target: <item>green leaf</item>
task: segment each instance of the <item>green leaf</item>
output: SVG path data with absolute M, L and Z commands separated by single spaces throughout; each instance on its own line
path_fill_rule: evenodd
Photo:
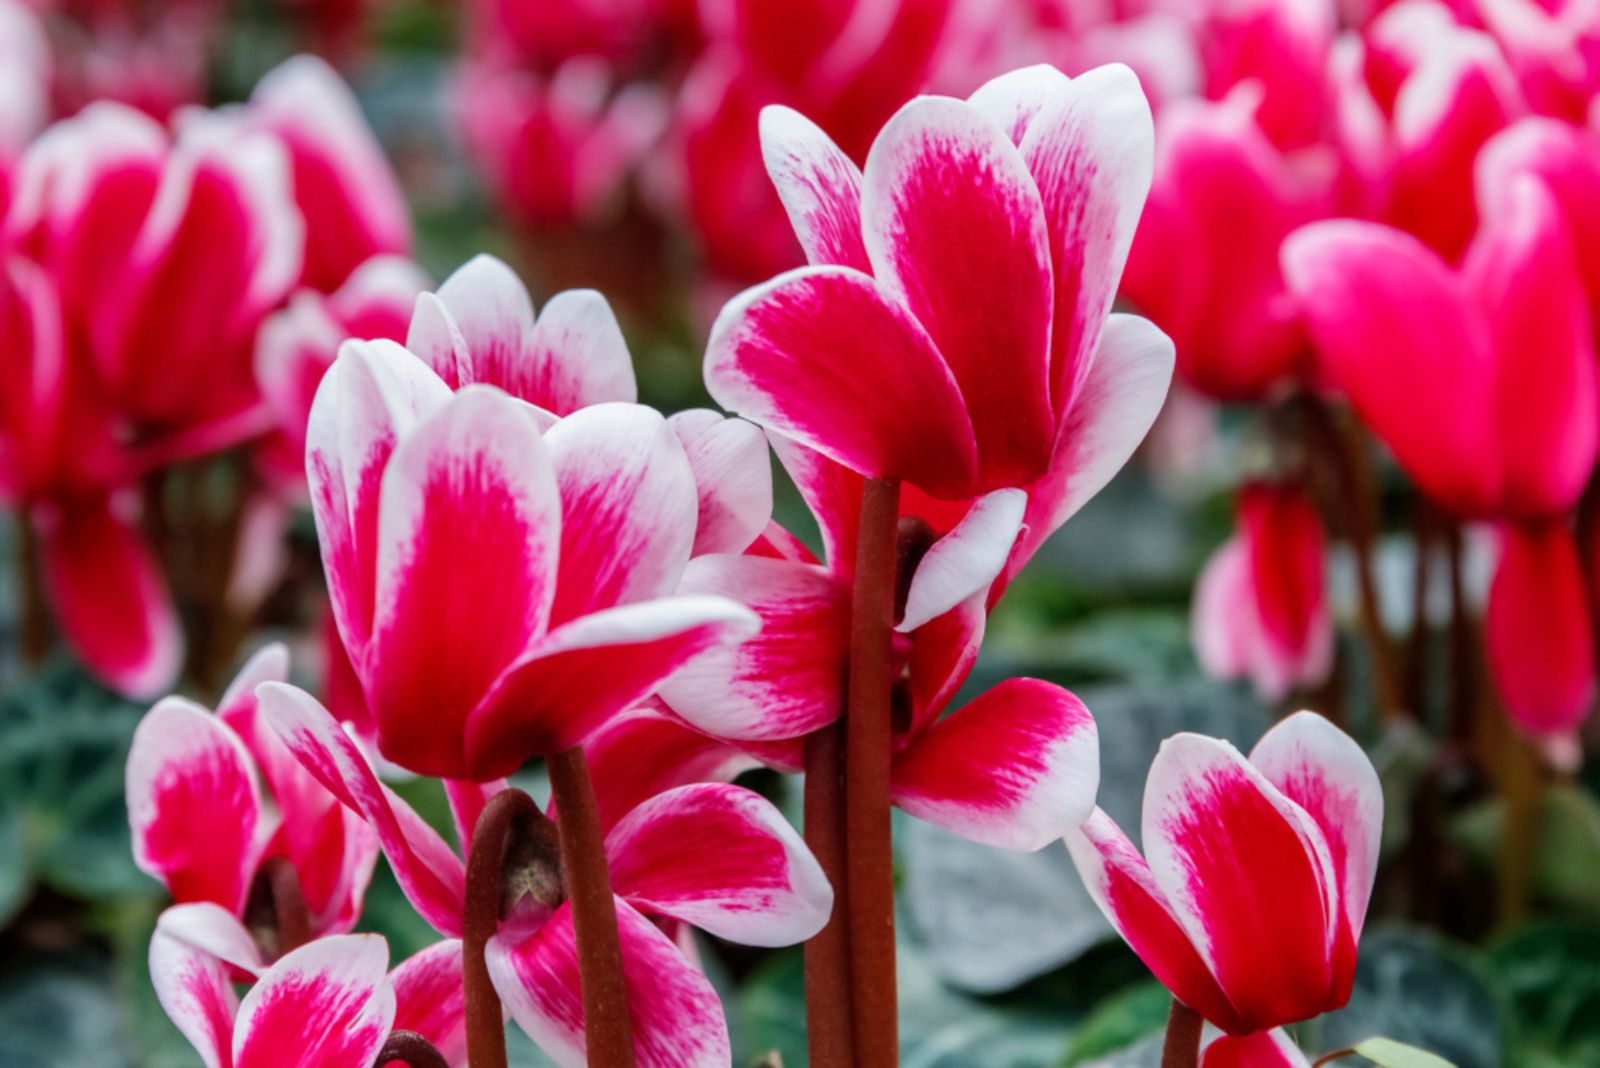
M 1072 1066 L 1125 1049 L 1150 1035 L 1161 1031 L 1170 1013 L 1172 996 L 1161 983 L 1150 982 L 1125 990 L 1106 1000 L 1093 1010 L 1073 1034 L 1065 1063 Z
M 1600 1064 L 1600 928 L 1564 921 L 1547 921 L 1522 928 L 1490 949 L 1489 962 L 1499 987 L 1507 993 L 1516 1016 L 1514 1061 L 1518 1066 Z
M 1543 794 L 1539 820 L 1533 883 L 1536 898 L 1571 915 L 1600 920 L 1600 880 L 1594 876 L 1600 869 L 1600 802 L 1579 786 L 1567 784 L 1550 785 Z M 1485 867 L 1493 866 L 1503 845 L 1504 803 L 1493 798 L 1458 816 L 1452 828 L 1459 843 Z
M 1373 1037 L 1357 1044 L 1354 1048 L 1355 1052 L 1383 1068 L 1455 1068 L 1452 1062 L 1414 1046 L 1381 1037 Z

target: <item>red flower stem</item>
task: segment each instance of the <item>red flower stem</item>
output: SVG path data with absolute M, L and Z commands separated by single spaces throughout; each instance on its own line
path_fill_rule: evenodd
M 1520 736 L 1507 717 L 1501 720 L 1505 734 L 1502 781 L 1505 810 L 1499 871 L 1498 922 L 1502 932 L 1509 931 L 1528 915 L 1540 834 L 1543 779 L 1539 756 L 1528 740 Z
M 281 856 L 266 858 L 259 869 L 258 878 L 264 881 L 271 901 L 273 925 L 277 941 L 276 950 L 280 958 L 310 941 L 312 937 L 309 911 L 305 902 L 297 871 L 291 861 Z
M 541 813 L 529 795 L 518 789 L 505 789 L 491 797 L 476 820 L 468 855 L 463 923 L 463 977 L 468 1057 L 471 1068 L 507 1068 L 503 1012 L 500 999 L 491 981 L 485 958 L 485 947 L 501 921 L 504 896 L 503 868 L 508 848 L 519 825 L 526 827 L 538 821 Z
M 547 758 L 560 834 L 561 861 L 575 928 L 584 1007 L 587 1062 L 590 1068 L 634 1068 L 634 1056 L 631 1020 L 617 917 L 597 806 L 583 749 L 576 747 Z
M 871 478 L 863 485 L 856 552 L 847 694 L 845 803 L 847 854 L 846 865 L 856 1068 L 894 1068 L 898 1063 L 898 1040 L 892 837 L 890 814 L 891 710 L 891 659 L 899 489 L 897 480 Z
M 39 544 L 39 536 L 25 510 L 16 514 L 20 600 L 19 646 L 23 662 L 32 666 L 40 665 L 49 651 L 51 639 L 43 577 L 43 562 Z
M 450 1068 L 448 1062 L 437 1048 L 426 1038 L 417 1032 L 404 1029 L 392 1031 L 373 1063 L 373 1068 L 382 1068 L 397 1060 L 411 1068 Z
M 809 1063 L 850 1068 L 854 1063 L 847 892 L 845 876 L 847 851 L 844 820 L 845 765 L 843 719 L 812 732 L 804 742 L 804 829 L 806 841 L 834 889 L 833 911 L 825 927 L 804 945 L 804 959 Z
M 1198 1065 L 1204 1022 L 1199 1014 L 1174 997 L 1172 1001 L 1160 1068 L 1194 1068 Z
M 1351 421 L 1338 419 L 1313 392 L 1303 394 L 1314 448 L 1321 452 L 1335 473 L 1336 498 L 1328 503 L 1331 518 L 1349 542 L 1355 558 L 1361 632 L 1371 660 L 1379 711 L 1385 722 L 1398 722 L 1411 718 L 1406 708 L 1396 657 L 1382 619 L 1375 575 L 1374 550 L 1379 531 L 1378 488 L 1361 427 Z

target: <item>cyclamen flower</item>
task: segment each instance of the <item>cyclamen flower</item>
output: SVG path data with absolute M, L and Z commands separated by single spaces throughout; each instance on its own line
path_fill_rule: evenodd
M 181 697 L 168 697 L 157 703 L 138 725 L 128 759 L 126 796 L 135 859 L 141 869 L 164 882 L 176 903 L 212 902 L 238 919 L 245 916 L 267 859 L 284 858 L 294 868 L 312 936 L 346 932 L 355 925 L 377 856 L 378 840 L 372 830 L 305 771 L 261 717 L 254 691 L 259 683 L 287 679 L 288 655 L 283 645 L 270 645 L 252 657 L 226 691 L 215 714 Z M 262 780 L 271 795 L 262 797 Z
M 1574 123 L 1582 123 L 1588 116 L 1591 101 L 1600 90 L 1600 19 L 1587 0 L 1481 0 L 1474 6 L 1485 27 L 1502 47 L 1531 107 L 1538 112 Z
M 1472 179 L 1474 158 L 1488 139 L 1526 110 L 1519 87 L 1495 41 L 1486 34 L 1460 24 L 1447 6 L 1432 0 L 1405 0 L 1386 9 L 1361 35 L 1342 38 L 1335 47 L 1332 64 L 1337 138 L 1342 163 L 1341 190 L 1348 213 L 1383 221 L 1411 233 L 1448 260 L 1454 261 L 1470 241 L 1476 224 Z
M 1334 630 L 1326 590 L 1324 529 L 1313 504 L 1298 487 L 1253 483 L 1241 489 L 1238 505 L 1238 531 L 1210 559 L 1198 580 L 1193 611 L 1194 642 L 1202 667 L 1217 677 L 1251 677 L 1259 694 L 1268 701 L 1280 700 L 1294 688 L 1315 686 L 1326 680 L 1333 666 Z
M 1229 1035 L 1240 1037 L 1313 1017 L 1346 1004 L 1352 987 L 1358 945 L 1378 860 L 1383 801 L 1378 775 L 1357 744 L 1320 716 L 1302 711 L 1276 725 L 1245 758 L 1225 741 L 1182 733 L 1164 742 L 1151 767 L 1145 793 L 1141 834 L 1144 856 L 1102 810 L 1066 836 L 1067 847 L 1088 889 L 1115 928 L 1177 999 Z
M 1122 293 L 1174 340 L 1178 375 L 1201 392 L 1222 400 L 1260 400 L 1286 380 L 1306 370 L 1307 338 L 1280 271 L 1280 247 L 1290 232 L 1331 212 L 1330 174 L 1320 153 L 1284 154 L 1268 139 L 1249 100 L 1238 93 L 1221 102 L 1177 101 L 1162 112 L 1157 124 L 1155 178 L 1130 254 Z
M 159 1003 L 209 1068 L 279 1068 L 284 1065 L 317 1065 L 323 1068 L 370 1068 L 392 1030 L 421 1033 L 455 1066 L 466 1063 L 461 944 L 448 940 L 425 949 L 388 972 L 388 946 L 380 935 L 334 935 L 304 944 L 270 965 L 259 956 L 248 932 L 227 912 L 211 904 L 177 905 L 163 912 L 150 946 L 150 972 Z M 243 974 L 253 983 L 241 1001 L 235 992 L 234 979 Z
M 1219 1036 L 1206 1043 L 1201 1055 L 1200 1068 L 1311 1068 L 1311 1063 L 1282 1029 L 1274 1029 L 1237 1037 L 1226 1035 Z
M 638 1064 L 651 1068 L 728 1064 L 731 1056 L 722 1008 L 713 988 L 669 936 L 680 922 L 744 944 L 775 946 L 800 942 L 819 931 L 831 910 L 832 892 L 814 857 L 770 803 L 741 787 L 694 781 L 705 774 L 729 774 L 745 765 L 745 759 L 656 715 L 637 710 L 608 724 L 585 749 L 594 751 L 594 779 L 605 831 Z M 461 933 L 465 872 L 461 856 L 398 797 L 380 784 L 360 750 L 315 700 L 292 687 L 267 683 L 259 691 L 264 710 L 286 743 L 313 776 L 374 826 L 403 891 L 425 919 L 448 937 Z M 557 877 L 512 906 L 486 950 L 491 977 L 511 1016 L 558 1064 L 584 1065 L 583 1008 L 571 909 Z M 447 784 L 459 838 L 466 842 L 481 808 L 504 784 Z
M 563 419 L 481 382 L 502 381 L 519 397 L 539 396 L 561 411 L 605 369 L 632 376 L 614 321 L 598 296 L 575 294 L 535 324 L 530 305 L 500 302 L 507 292 L 446 283 L 437 299 L 424 296 L 411 342 L 465 386 L 457 393 L 422 360 L 392 342 L 348 342 L 320 387 L 308 427 L 307 472 L 335 617 L 376 723 L 379 750 L 388 760 L 419 773 L 482 781 L 510 772 L 531 756 L 576 746 L 608 717 L 640 701 L 681 665 L 711 648 L 747 636 L 757 624 L 750 612 L 723 598 L 671 597 L 693 548 L 701 503 L 693 468 L 674 431 L 657 412 L 617 402 L 579 408 Z M 598 358 L 556 360 L 553 354 L 569 348 Z M 582 367 L 578 381 L 561 375 Z

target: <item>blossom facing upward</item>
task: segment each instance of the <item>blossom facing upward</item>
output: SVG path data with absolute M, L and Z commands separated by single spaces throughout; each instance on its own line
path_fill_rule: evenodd
M 1353 984 L 1357 948 L 1378 862 L 1383 800 L 1377 773 L 1356 743 L 1314 712 L 1300 712 L 1279 723 L 1262 738 L 1247 759 L 1226 742 L 1186 732 L 1166 740 L 1151 766 L 1144 797 L 1141 833 L 1144 855 L 1102 810 L 1065 839 L 1086 886 L 1114 927 L 1175 997 L 1229 1035 L 1243 1036 L 1308 1019 L 1346 1004 Z

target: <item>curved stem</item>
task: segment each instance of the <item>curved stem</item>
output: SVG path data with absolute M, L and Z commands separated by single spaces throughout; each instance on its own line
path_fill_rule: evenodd
M 891 479 L 870 479 L 863 486 L 855 564 L 846 727 L 846 878 L 849 908 L 849 934 L 857 1068 L 892 1068 L 899 1063 L 898 1040 L 890 774 L 892 749 L 891 668 L 899 482 Z
M 1198 1065 L 1204 1022 L 1199 1014 L 1173 997 L 1160 1068 L 1194 1068 Z
M 615 904 L 596 802 L 583 750 L 576 747 L 547 758 L 560 834 L 561 857 L 577 942 L 584 1007 L 587 1062 L 592 1068 L 632 1068 L 634 1062 L 631 1018 Z
M 406 1030 L 396 1030 L 391 1033 L 374 1061 L 373 1068 L 381 1068 L 395 1061 L 399 1061 L 413 1068 L 449 1068 L 448 1062 L 439 1050 L 426 1038 L 417 1032 Z
M 1324 1054 L 1314 1062 L 1312 1068 L 1321 1068 L 1343 1058 L 1356 1055 L 1356 1050 L 1352 1048 L 1343 1048 Z
M 807 1038 L 810 1063 L 848 1068 L 853 1064 L 851 999 L 847 891 L 845 869 L 847 852 L 844 822 L 844 724 L 841 720 L 814 731 L 805 739 L 804 832 L 806 841 L 835 891 L 833 911 L 825 927 L 804 944 L 804 961 Z
M 521 790 L 507 789 L 495 794 L 485 805 L 474 828 L 468 857 L 463 925 L 463 976 L 468 1056 L 472 1068 L 507 1068 L 502 1004 L 490 978 L 484 954 L 487 942 L 494 934 L 501 919 L 504 895 L 503 867 L 514 831 L 537 821 L 542 815 L 532 798 Z
M 312 936 L 309 911 L 305 902 L 297 871 L 291 861 L 281 855 L 268 858 L 262 863 L 258 877 L 264 880 L 271 899 L 273 922 L 277 940 L 277 952 L 280 957 L 309 942 Z

